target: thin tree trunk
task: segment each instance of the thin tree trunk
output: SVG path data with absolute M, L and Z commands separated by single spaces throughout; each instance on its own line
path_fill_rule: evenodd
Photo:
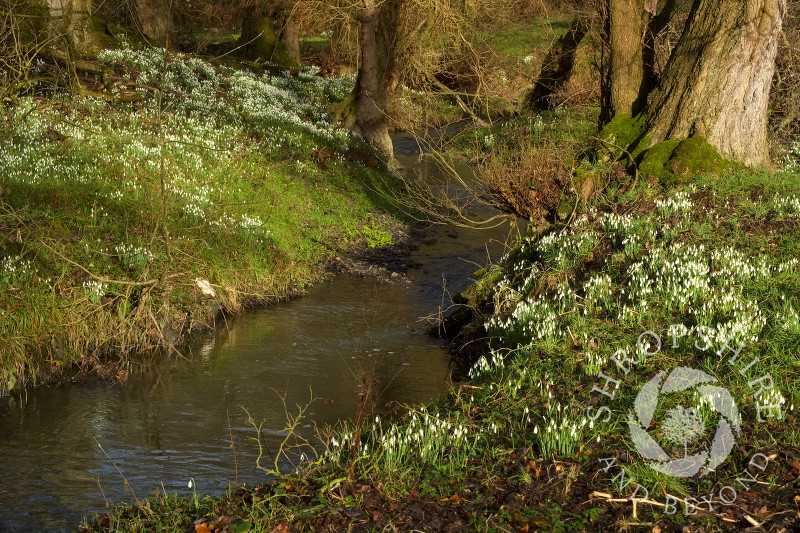
M 300 27 L 291 18 L 282 25 L 281 38 L 289 58 L 298 65 L 302 64 L 299 39 L 300 35 Z
M 366 140 L 387 157 L 391 158 L 393 153 L 392 141 L 389 136 L 385 113 L 387 99 L 386 88 L 383 82 L 383 73 L 380 64 L 377 33 L 378 29 L 379 8 L 371 1 L 365 1 L 365 6 L 359 14 L 361 43 L 361 66 L 357 82 L 357 89 L 356 129 Z
M 676 0 L 667 0 L 660 13 L 652 18 L 647 28 L 643 45 L 644 78 L 643 82 L 645 91 L 649 93 L 657 84 L 659 76 L 656 71 L 657 67 L 656 40 L 659 34 L 668 25 L 676 6 Z
M 172 46 L 174 39 L 174 29 L 173 16 L 170 0 L 136 0 L 137 17 L 141 26 L 142 33 L 147 37 L 161 44 L 161 46 Z
M 651 16 L 646 9 L 645 0 L 610 0 L 610 35 L 611 57 L 611 103 L 614 114 L 624 114 L 631 117 L 639 113 L 645 106 L 647 97 L 644 66 L 643 45 L 646 30 Z
M 787 0 L 695 0 L 684 31 L 665 69 L 659 85 L 651 94 L 647 112 L 650 138 L 655 142 L 665 139 L 687 137 L 698 134 L 705 138 L 723 157 L 750 167 L 768 166 L 767 124 L 769 96 L 779 38 Z
M 242 32 L 238 43 L 245 58 L 252 61 L 269 62 L 286 67 L 297 67 L 301 65 L 291 58 L 276 32 L 273 18 L 256 14 L 255 16 L 244 16 L 242 23 Z

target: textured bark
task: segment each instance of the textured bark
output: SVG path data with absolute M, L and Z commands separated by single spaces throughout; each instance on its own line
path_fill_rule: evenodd
M 241 48 L 245 58 L 252 61 L 269 62 L 287 67 L 296 67 L 300 64 L 293 60 L 287 52 L 275 29 L 274 21 L 271 17 L 259 16 L 248 16 L 243 18 L 242 31 L 238 44 Z
M 650 20 L 645 35 L 643 46 L 644 77 L 643 84 L 644 91 L 648 93 L 657 85 L 658 80 L 658 76 L 656 72 L 657 65 L 655 45 L 656 47 L 656 38 L 659 34 L 668 24 L 676 7 L 676 0 L 666 0 L 665 4 L 661 11 Z M 655 10 L 650 12 L 655 15 Z M 648 5 L 644 9 L 649 10 Z
M 356 131 L 360 133 L 364 139 L 386 156 L 391 158 L 393 151 L 392 141 L 389 137 L 385 114 L 386 104 L 388 99 L 386 90 L 382 82 L 383 74 L 380 67 L 377 33 L 378 25 L 379 8 L 373 4 L 364 8 L 359 15 L 361 43 L 361 65 L 356 86 L 357 94 L 357 106 L 355 116 Z
M 175 30 L 173 20 L 173 16 L 170 0 L 136 0 L 136 6 L 137 16 L 143 34 L 147 37 L 158 42 L 163 46 L 168 46 L 174 39 L 174 34 Z
M 645 82 L 645 75 L 643 45 L 647 26 L 650 20 L 650 14 L 645 8 L 645 0 L 610 0 L 611 93 L 611 102 L 613 114 L 624 114 L 631 117 L 639 113 L 645 106 L 647 95 L 647 88 Z
M 374 0 L 364 0 L 359 14 L 361 45 L 361 64 L 355 90 L 356 94 L 355 129 L 371 144 L 389 159 L 393 159 L 393 149 L 386 121 L 387 104 L 398 83 L 398 76 L 395 50 L 397 23 L 402 0 L 384 0 L 379 3 Z
M 670 138 L 685 138 L 697 134 L 703 136 L 724 158 L 752 167 L 768 166 L 767 126 L 769 94 L 786 0 L 695 0 L 685 30 L 666 67 L 658 87 L 652 93 L 648 103 L 647 118 L 650 139 L 655 142 Z
M 578 16 L 572 22 L 566 34 L 550 47 L 544 60 L 540 74 L 535 86 L 526 97 L 526 103 L 533 111 L 544 111 L 554 107 L 550 97 L 559 91 L 568 81 L 572 73 L 576 50 L 590 28 L 590 20 L 583 16 Z
M 294 6 L 295 2 L 291 0 L 273 0 L 269 5 L 267 15 L 273 19 L 277 33 L 282 43 L 283 49 L 290 60 L 295 66 L 303 65 L 300 50 L 300 28 L 294 17 Z
M 290 59 L 299 65 L 302 63 L 299 40 L 300 34 L 300 28 L 297 23 L 290 19 L 284 23 L 281 33 L 281 39 L 288 55 Z
M 68 46 L 79 53 L 88 55 L 99 50 L 100 46 L 94 28 L 91 16 L 91 0 L 46 0 L 48 23 L 50 34 L 60 45 L 65 39 Z

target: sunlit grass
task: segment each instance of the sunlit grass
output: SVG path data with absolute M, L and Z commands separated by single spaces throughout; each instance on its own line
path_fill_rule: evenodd
M 201 60 L 155 48 L 106 50 L 99 58 L 140 89 L 143 100 L 135 104 L 56 94 L 50 100 L 24 96 L 16 107 L 0 110 L 6 129 L 0 159 L 3 170 L 0 221 L 4 236 L 0 246 L 0 331 L 9 341 L 0 346 L 0 392 L 46 372 L 69 372 L 74 362 L 82 367 L 108 355 L 119 358 L 164 345 L 183 334 L 188 320 L 208 321 L 210 304 L 196 287 L 195 279 L 205 280 L 214 287 L 217 303 L 234 312 L 245 304 L 278 299 L 320 277 L 325 260 L 350 241 L 387 242 L 374 208 L 389 206 L 379 191 L 391 184 L 382 172 L 334 156 L 323 171 L 308 156 L 314 150 L 342 151 L 352 145 L 366 149 L 360 139 L 332 124 L 324 110 L 326 103 L 342 98 L 352 88 L 353 78 L 322 79 L 306 69 L 294 77 L 288 74 L 258 74 L 213 66 Z

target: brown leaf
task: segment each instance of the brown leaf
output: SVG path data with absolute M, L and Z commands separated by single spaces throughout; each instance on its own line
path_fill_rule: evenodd
M 467 503 L 467 501 L 461 497 L 456 493 L 457 494 L 455 494 L 448 498 L 443 498 L 439 500 L 440 502 L 445 503 L 451 503 L 462 504 Z
M 756 500 L 758 496 L 755 492 L 749 491 L 744 491 L 746 492 L 741 492 L 740 495 L 744 496 L 747 500 L 751 501 L 755 501 Z
M 271 533 L 289 533 L 289 529 L 287 525 L 285 524 L 277 524 Z
M 538 466 L 535 461 L 531 460 L 529 463 L 525 468 L 526 471 L 529 472 L 533 471 L 534 475 L 538 480 L 541 476 L 542 472 L 540 468 Z
M 800 460 L 799 462 L 796 458 L 792 463 L 790 463 L 791 470 L 793 475 L 798 476 L 800 476 Z

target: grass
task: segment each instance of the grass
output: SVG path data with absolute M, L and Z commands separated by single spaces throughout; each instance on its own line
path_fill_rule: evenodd
M 548 229 L 534 228 L 479 282 L 490 299 L 479 310 L 490 346 L 472 367 L 469 381 L 455 386 L 443 400 L 424 406 L 402 406 L 388 419 L 368 419 L 322 429 L 303 466 L 255 488 L 232 488 L 220 499 L 183 499 L 161 494 L 147 506 L 125 506 L 84 526 L 86 531 L 202 530 L 201 526 L 238 531 L 442 530 L 454 525 L 473 531 L 536 531 L 613 530 L 644 525 L 670 531 L 686 525 L 700 532 L 746 527 L 753 520 L 775 529 L 791 525 L 797 479 L 790 465 L 800 457 L 800 434 L 797 430 L 800 281 L 800 179 L 794 159 L 788 159 L 784 170 L 771 175 L 747 172 L 698 179 L 672 191 L 644 181 L 635 188 L 612 167 L 584 162 L 580 154 L 590 151 L 597 109 L 567 108 L 537 118 L 523 115 L 499 127 L 464 131 L 450 146 L 516 184 L 512 189 L 542 189 L 533 172 L 520 176 L 519 167 L 544 152 L 544 162 L 566 171 L 571 186 L 590 177 L 596 189 L 571 206 L 569 215 Z M 630 432 L 640 390 L 656 375 L 682 366 L 700 370 L 717 380 L 738 406 L 740 431 L 728 459 L 702 477 L 684 478 L 656 471 L 639 453 Z M 644 430 L 674 457 L 701 451 L 711 442 L 725 410 L 697 388 L 664 394 Z M 678 407 L 694 408 L 704 425 L 690 443 L 676 431 Z M 496 42 L 519 55 L 527 42 L 507 34 Z M 690 507 L 710 494 L 714 509 Z M 728 487 L 736 487 L 736 501 L 727 505 Z M 649 503 L 631 501 L 642 494 L 647 490 Z M 752 465 L 760 453 L 769 460 L 764 464 Z
M 183 523 L 235 524 L 244 531 L 268 531 L 287 526 L 293 531 L 412 529 L 438 530 L 457 522 L 474 531 L 617 529 L 645 522 L 666 530 L 684 523 L 699 531 L 728 530 L 751 519 L 780 528 L 794 509 L 791 464 L 800 454 L 795 415 L 800 401 L 798 350 L 800 346 L 799 175 L 791 169 L 774 174 L 742 173 L 700 178 L 672 191 L 647 182 L 627 192 L 608 167 L 587 165 L 578 169 L 601 178 L 605 188 L 571 218 L 543 233 L 532 229 L 487 275 L 491 305 L 482 309 L 490 348 L 472 367 L 469 381 L 455 386 L 446 398 L 430 405 L 401 407 L 391 418 L 348 422 L 323 429 L 304 466 L 256 489 L 236 489 L 198 512 L 188 501 L 163 496 L 156 498 L 154 519 L 137 507 L 127 507 L 85 529 L 89 531 L 135 531 L 134 518 L 150 529 L 166 514 L 183 516 Z M 669 373 L 679 366 L 700 370 L 715 379 L 715 389 L 689 388 L 663 395 L 644 430 L 673 457 L 699 452 L 715 438 L 714 429 L 725 419 L 740 426 L 728 458 L 704 476 L 686 478 L 659 472 L 639 454 L 630 429 L 640 391 L 659 372 Z M 537 130 L 536 143 L 580 142 L 581 114 L 572 125 L 545 118 Z M 497 136 L 508 150 L 532 128 L 523 116 Z M 692 440 L 677 431 L 679 407 L 695 410 Z M 463 140 L 479 134 L 463 133 L 460 142 L 486 157 L 504 157 L 497 145 L 485 147 Z M 738 421 L 714 398 L 724 388 L 738 407 Z M 646 493 L 648 502 L 631 503 Z
M 543 50 L 546 51 L 550 44 L 566 32 L 569 26 L 569 19 L 561 16 L 556 16 L 549 18 L 539 18 L 526 22 L 513 23 L 493 30 L 486 35 L 487 42 L 497 54 L 519 58 L 527 57 L 533 53 L 539 53 Z
M 0 393 L 52 375 L 69 376 L 94 370 L 125 374 L 136 362 L 135 355 L 175 345 L 194 324 L 210 323 L 219 307 L 234 312 L 246 305 L 284 298 L 323 276 L 324 261 L 354 242 L 382 246 L 392 242 L 383 213 L 392 209 L 380 191 L 396 186 L 385 172 L 338 156 L 350 147 L 367 150 L 358 139 L 332 125 L 322 110 L 327 103 L 341 98 L 352 88 L 352 78 L 322 80 L 307 69 L 294 77 L 288 74 L 262 75 L 213 66 L 200 60 L 152 49 L 123 48 L 102 53 L 99 60 L 115 70 L 112 93 L 84 91 L 82 98 L 43 89 L 0 111 L 4 147 L 0 159 L 4 171 L 0 201 L 0 333 L 6 341 L 0 348 Z M 318 149 L 334 152 L 324 171 L 309 155 Z M 93 80 L 84 80 L 84 86 L 97 87 Z

